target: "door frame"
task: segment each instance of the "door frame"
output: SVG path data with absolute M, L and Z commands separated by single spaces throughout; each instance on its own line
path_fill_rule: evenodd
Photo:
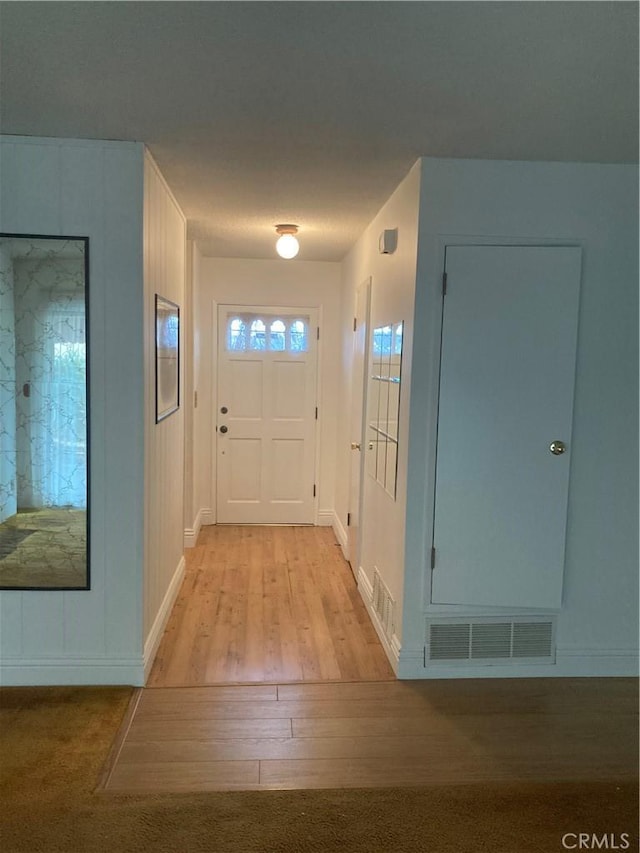
M 433 573 L 430 567 L 431 549 L 434 536 L 435 504 L 435 482 L 437 466 L 438 410 L 440 392 L 441 356 L 444 305 L 442 290 L 442 283 L 445 267 L 447 247 L 492 246 L 519 247 L 562 247 L 581 248 L 584 257 L 585 247 L 584 240 L 568 237 L 556 238 L 523 236 L 506 237 L 502 235 L 475 235 L 439 234 L 434 239 L 434 250 L 427 275 L 431 283 L 424 291 L 427 323 L 421 333 L 428 342 L 429 354 L 428 358 L 429 372 L 427 376 L 421 376 L 420 383 L 426 381 L 427 393 L 420 409 L 423 413 L 422 427 L 424 432 L 422 451 L 425 462 L 424 468 L 417 467 L 416 475 L 424 476 L 421 515 L 424 525 L 419 545 L 419 553 L 407 550 L 406 559 L 419 559 L 419 565 L 423 565 L 422 609 L 424 613 L 435 614 L 461 615 L 467 613 L 478 616 L 479 610 L 488 614 L 505 612 L 505 607 L 484 606 L 480 608 L 453 604 L 444 605 L 432 603 L 432 587 Z M 550 611 L 539 608 L 524 608 L 512 607 L 507 609 L 515 615 L 538 614 Z M 414 399 L 413 390 L 417 378 L 412 373 L 411 392 L 412 404 Z M 580 330 L 580 310 L 577 329 Z M 405 537 L 405 544 L 409 547 L 409 540 Z M 414 444 L 415 436 L 410 441 Z
M 240 301 L 232 302 L 222 302 L 212 299 L 211 334 L 210 388 L 211 410 L 208 414 L 208 423 L 207 432 L 211 454 L 209 470 L 209 490 L 211 501 L 211 524 L 218 524 L 217 479 L 218 475 L 217 452 L 218 431 L 217 426 L 218 404 L 218 385 L 219 317 L 220 309 L 232 305 L 237 306 L 256 307 L 257 303 L 253 302 L 249 303 Z M 320 453 L 323 418 L 322 405 L 322 379 L 323 307 L 319 305 L 276 305 L 263 304 L 258 307 L 266 310 L 305 311 L 309 312 L 315 317 L 319 336 L 316 341 L 315 394 L 318 416 L 315 422 L 314 479 L 317 488 L 313 503 L 313 526 L 319 526 L 320 470 Z
M 364 481 L 366 470 L 365 446 L 367 431 L 366 421 L 371 330 L 371 311 L 372 277 L 368 276 L 358 286 L 355 293 L 354 320 L 357 312 L 358 295 L 362 290 L 364 294 L 364 309 L 366 327 L 362 362 L 360 425 L 358 436 L 360 444 L 358 474 L 358 530 L 355 537 L 356 565 L 352 562 L 351 543 L 349 525 L 346 532 L 348 561 L 357 582 L 360 568 L 360 557 L 362 549 L 362 538 L 364 507 Z M 359 379 L 352 374 L 351 393 L 351 407 L 349 425 L 349 443 L 354 439 L 354 394 L 355 382 Z M 353 472 L 353 464 L 349 465 L 349 482 L 348 513 L 353 511 L 351 504 L 352 496 Z M 355 348 L 355 336 L 353 340 L 352 355 Z M 354 328 L 354 337 L 357 332 Z M 352 365 L 356 362 L 353 358 Z M 350 448 L 350 454 L 354 452 Z

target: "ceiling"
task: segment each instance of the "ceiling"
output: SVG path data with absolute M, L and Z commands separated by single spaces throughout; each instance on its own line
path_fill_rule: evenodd
M 4 134 L 135 140 L 146 142 L 187 217 L 189 236 L 197 240 L 204 254 L 231 257 L 274 258 L 275 224 L 290 221 L 300 225 L 301 260 L 340 260 L 419 156 L 620 162 L 638 159 L 638 3 L 622 2 L 235 2 L 0 2 L 1 92 L 0 126 Z

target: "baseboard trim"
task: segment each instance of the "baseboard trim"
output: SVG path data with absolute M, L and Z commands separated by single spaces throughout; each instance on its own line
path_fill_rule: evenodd
M 185 573 L 185 559 L 182 555 L 168 587 L 144 646 L 144 684 L 149 675 L 167 622 L 172 609 Z
M 184 548 L 192 548 L 196 546 L 198 537 L 202 527 L 214 524 L 213 515 L 213 511 L 209 508 L 200 508 L 197 513 L 192 528 L 184 528 L 183 538 Z
M 556 650 L 556 663 L 508 665 L 490 664 L 478 666 L 450 666 L 440 663 L 425 666 L 423 647 L 411 649 L 401 649 L 397 676 L 403 679 L 456 679 L 525 678 L 620 677 L 638 677 L 639 656 L 635 649 L 589 649 L 569 647 L 563 648 L 559 646 Z
M 142 686 L 144 682 L 144 670 L 142 658 L 52 658 L 24 659 L 13 661 L 5 659 L 0 667 L 0 686 L 43 686 L 120 685 Z
M 200 530 L 202 526 L 202 510 L 200 509 L 197 514 L 193 524 L 193 527 L 184 529 L 184 548 L 191 548 L 195 547 Z
M 392 668 L 395 674 L 398 676 L 401 652 L 401 644 L 398 638 L 394 633 L 390 640 L 384 631 L 382 624 L 372 604 L 373 594 L 373 587 L 362 567 L 359 567 L 357 578 L 358 582 L 358 589 L 365 606 Z
M 373 596 L 373 587 L 366 574 L 363 568 L 359 566 L 357 577 L 358 588 L 363 596 L 365 604 L 371 604 Z
M 337 540 L 341 548 L 344 558 L 348 560 L 349 559 L 348 538 L 348 534 L 339 517 L 334 511 L 332 514 L 331 525 Z
M 640 660 L 637 648 L 583 648 L 558 645 L 556 649 L 556 668 L 563 673 L 566 671 L 577 677 L 584 676 L 638 677 Z
M 331 510 L 318 510 L 316 524 L 316 526 L 326 526 L 333 527 L 334 512 Z

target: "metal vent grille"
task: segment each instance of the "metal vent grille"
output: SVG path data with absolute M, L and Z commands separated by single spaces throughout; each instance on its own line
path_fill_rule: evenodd
M 384 583 L 377 569 L 374 567 L 373 579 L 372 602 L 373 608 L 379 619 L 386 637 L 391 639 L 395 628 L 394 619 L 394 609 L 395 603 L 388 588 Z
M 472 626 L 471 658 L 475 659 L 490 658 L 506 658 L 510 657 L 512 625 L 508 623 L 495 623 L 491 624 L 477 624 Z
M 468 659 L 470 647 L 471 625 L 430 625 L 430 660 Z
M 428 624 L 426 659 L 430 662 L 510 663 L 516 661 L 551 663 L 554 659 L 554 620 L 542 619 L 504 620 L 491 619 L 457 622 L 444 620 L 437 622 L 433 621 Z
M 553 624 L 549 622 L 522 622 L 513 624 L 513 658 L 542 657 L 551 653 L 553 639 Z

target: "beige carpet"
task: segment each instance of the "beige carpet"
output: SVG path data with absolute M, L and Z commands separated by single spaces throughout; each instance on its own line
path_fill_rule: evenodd
M 6 853 L 218 853 L 487 853 L 562 853 L 564 833 L 607 834 L 608 849 L 622 842 L 626 831 L 630 850 L 637 850 L 637 785 L 587 782 L 391 789 L 232 793 L 143 796 L 114 795 L 94 792 L 111 744 L 127 706 L 131 691 L 126 688 L 3 688 L 0 692 L 0 793 L 2 797 L 0 851 Z

